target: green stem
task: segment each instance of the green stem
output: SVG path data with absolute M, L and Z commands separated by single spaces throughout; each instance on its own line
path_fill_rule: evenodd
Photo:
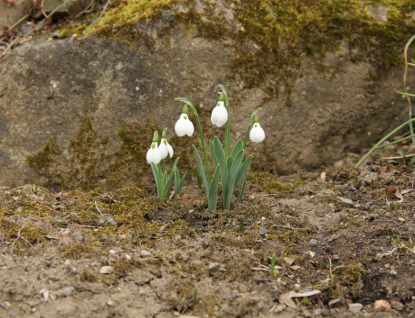
M 374 146 L 362 157 L 354 167 L 356 169 L 365 161 L 374 150 L 378 149 L 378 148 L 382 143 L 393 135 L 398 131 L 407 125 L 415 121 L 415 118 L 412 119 L 407 121 L 399 126 L 391 132 L 384 137 Z
M 250 119 L 247 129 L 245 136 L 245 137 L 243 145 L 243 149 L 245 149 L 248 138 L 252 124 L 252 119 Z
M 230 155 L 230 106 L 228 97 L 227 92 L 224 86 L 223 85 L 219 85 L 224 95 L 225 99 L 225 105 L 228 112 L 228 119 L 226 123 L 225 138 L 225 158 L 228 158 Z
M 202 129 L 197 111 L 194 105 L 188 99 L 179 97 L 175 99 L 186 103 L 192 110 L 195 116 L 196 121 L 200 137 L 205 160 L 206 170 L 208 178 L 209 184 L 211 181 L 211 175 L 207 153 L 203 135 Z
M 158 175 L 159 183 L 159 187 L 157 189 L 157 193 L 159 197 L 163 197 L 163 179 L 161 170 L 159 164 L 156 165 L 156 166 L 159 171 Z
M 388 146 L 399 143 L 405 140 L 411 139 L 411 138 L 415 137 L 415 135 L 412 135 L 405 137 L 395 141 L 382 145 L 378 146 L 377 149 L 381 149 Z

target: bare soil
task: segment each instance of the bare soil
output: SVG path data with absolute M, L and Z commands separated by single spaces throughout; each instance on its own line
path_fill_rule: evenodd
M 347 161 L 337 168 L 323 168 L 315 172 L 282 177 L 262 172 L 251 172 L 243 201 L 238 204 L 236 197 L 231 211 L 208 212 L 204 191 L 192 187 L 189 178 L 180 196 L 164 201 L 155 197 L 154 185 L 150 179 L 137 186 L 113 191 L 67 191 L 58 193 L 33 185 L 1 190 L 0 231 L 2 254 L 0 261 L 0 317 L 9 317 L 252 317 L 415 317 L 415 249 L 414 168 L 405 163 L 371 162 L 356 171 Z

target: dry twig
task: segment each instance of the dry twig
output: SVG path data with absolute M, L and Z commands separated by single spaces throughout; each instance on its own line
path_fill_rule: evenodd
M 19 230 L 17 236 L 17 237 L 14 241 L 11 246 L 11 254 L 13 257 L 14 247 L 15 243 L 20 239 L 21 239 L 26 242 L 29 246 L 32 246 L 32 244 L 23 237 L 22 238 L 21 233 L 22 229 L 26 226 L 22 226 Z

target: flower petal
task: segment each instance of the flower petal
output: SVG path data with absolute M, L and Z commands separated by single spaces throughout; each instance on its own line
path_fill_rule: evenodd
M 185 121 L 185 126 L 186 134 L 191 137 L 194 132 L 194 126 L 192 122 L 188 119 L 186 120 Z
M 159 150 L 161 157 L 161 159 L 165 159 L 167 157 L 168 153 L 168 149 L 167 142 L 165 138 L 162 138 L 159 146 Z
M 172 146 L 168 143 L 167 144 L 167 149 L 170 156 L 170 158 L 172 158 L 174 153 Z

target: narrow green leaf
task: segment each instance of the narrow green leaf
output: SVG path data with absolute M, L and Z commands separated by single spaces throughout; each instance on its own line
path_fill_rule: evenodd
M 242 149 L 243 151 L 243 144 L 242 140 L 239 139 L 235 145 L 232 151 L 231 155 L 234 160 L 236 156 Z
M 230 171 L 233 163 L 233 159 L 231 156 L 227 158 L 227 173 L 228 177 L 230 175 Z
M 244 154 L 244 150 L 241 150 L 235 157 L 229 174 L 231 182 L 234 178 L 242 163 Z
M 247 158 L 242 165 L 236 175 L 235 186 L 240 182 L 242 178 L 246 176 L 247 172 L 248 169 L 251 163 L 252 159 L 252 155 L 251 155 L 247 157 Z
M 210 211 L 215 211 L 217 208 L 217 199 L 219 179 L 220 164 L 216 165 L 216 169 L 210 185 L 210 187 L 208 195 L 208 207 Z
M 235 190 L 236 189 L 238 184 L 242 179 L 242 178 L 246 178 L 247 170 L 249 167 L 251 163 L 252 159 L 252 155 L 251 155 L 247 157 L 247 158 L 242 165 L 241 165 L 233 179 L 230 183 L 230 186 L 229 191 L 226 198 L 226 204 L 225 209 L 230 209 L 231 200 Z
M 193 144 L 192 148 L 193 148 L 194 155 L 196 159 L 197 164 L 199 171 L 201 177 L 206 190 L 207 195 L 209 192 L 209 185 L 205 171 L 202 163 L 201 158 L 197 149 Z
M 239 196 L 239 202 L 241 202 L 243 197 L 244 192 L 246 183 L 246 176 L 243 181 Z
M 209 149 L 210 147 L 211 156 L 213 160 L 215 166 L 217 166 L 218 162 L 217 161 L 214 145 L 214 142 L 211 140 L 209 140 Z
M 181 180 L 180 181 L 180 191 L 181 191 L 184 181 L 187 175 L 187 171 L 186 171 L 183 176 Z
M 228 174 L 227 163 L 224 152 L 223 147 L 221 143 L 217 137 L 215 137 L 213 142 L 218 163 L 220 166 L 220 175 L 222 187 L 222 194 L 223 202 L 224 204 L 228 193 L 229 183 L 229 178 Z
M 179 194 L 181 190 L 181 185 L 179 172 L 177 168 L 174 168 L 174 188 L 175 194 Z
M 174 174 L 174 170 L 176 169 L 172 169 L 172 170 L 168 176 L 165 182 L 163 189 L 163 197 L 168 198 L 169 198 L 169 196 Z
M 156 183 L 157 193 L 158 196 L 161 196 L 161 192 L 160 177 L 160 171 L 158 165 L 157 165 L 153 163 L 150 164 L 153 175 Z

